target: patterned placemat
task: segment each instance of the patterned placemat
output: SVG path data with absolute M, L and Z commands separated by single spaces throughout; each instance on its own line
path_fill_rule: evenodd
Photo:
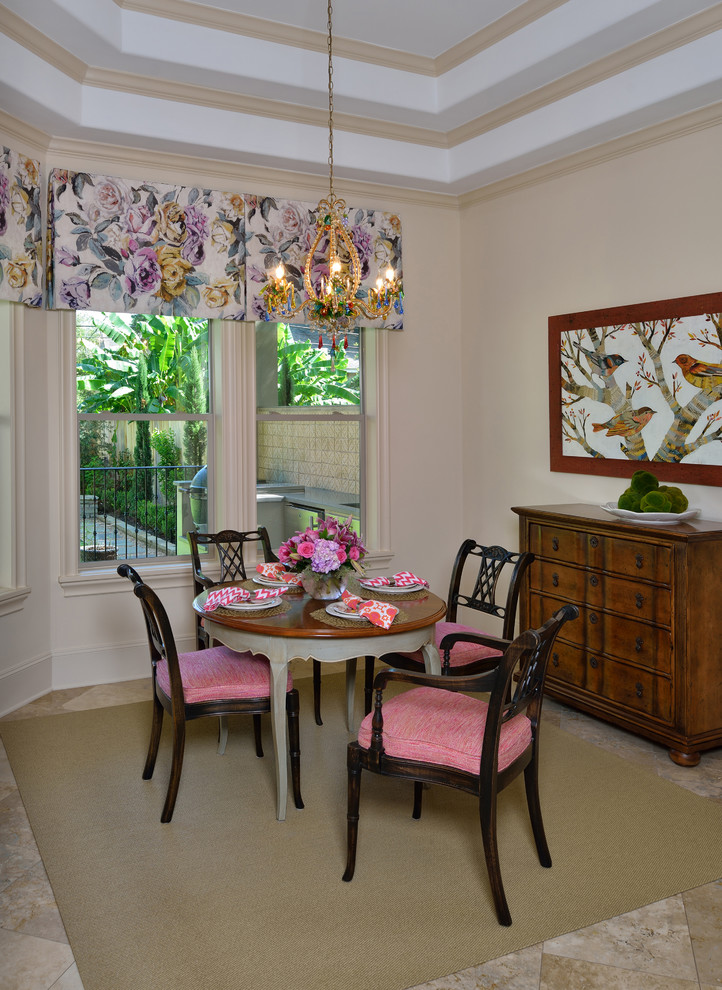
M 348 619 L 339 616 L 335 616 L 328 613 L 323 608 L 314 611 L 310 614 L 316 620 L 328 625 L 338 628 L 358 628 L 363 625 L 373 625 L 370 623 L 363 623 L 358 620 Z M 407 621 L 409 615 L 400 609 L 398 613 L 394 618 L 392 622 L 392 626 Z

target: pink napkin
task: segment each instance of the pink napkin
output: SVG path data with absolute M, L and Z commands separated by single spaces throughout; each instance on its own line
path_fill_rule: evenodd
M 286 571 L 282 563 L 278 562 L 276 563 L 264 563 L 256 565 L 256 571 L 262 576 L 270 580 L 281 581 L 288 584 L 297 586 L 301 584 L 301 575 Z
M 241 587 L 230 586 L 216 589 L 209 591 L 206 601 L 203 607 L 205 611 L 212 611 L 221 606 L 229 605 L 241 601 L 249 601 L 253 598 L 251 592 Z M 260 589 L 254 592 L 253 600 L 259 601 L 284 594 L 284 589 L 269 589 Z
M 365 586 L 378 587 L 388 586 L 392 584 L 397 587 L 403 587 L 417 584 L 428 587 L 428 582 L 409 571 L 402 571 L 395 574 L 391 577 L 379 577 L 367 579 L 363 582 Z
M 364 600 L 345 591 L 342 594 L 342 599 L 347 608 L 369 619 L 372 623 L 388 630 L 399 610 L 391 604 L 374 600 Z

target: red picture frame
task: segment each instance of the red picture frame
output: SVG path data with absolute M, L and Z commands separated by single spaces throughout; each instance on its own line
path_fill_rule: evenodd
M 558 472 L 628 477 L 641 468 L 653 472 L 661 481 L 711 485 L 722 485 L 722 292 L 717 292 L 555 316 L 548 319 L 550 470 Z

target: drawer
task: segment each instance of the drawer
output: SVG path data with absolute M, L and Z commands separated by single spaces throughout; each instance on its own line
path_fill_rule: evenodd
M 557 526 L 536 524 L 529 525 L 529 548 L 536 556 L 620 574 L 668 584 L 671 579 L 672 547 L 569 529 Z
M 647 584 L 594 571 L 575 568 L 543 559 L 532 562 L 530 570 L 530 586 L 533 590 L 560 595 L 573 601 L 618 612 L 631 618 L 640 618 L 669 626 L 671 619 L 671 593 L 668 587 Z
M 672 722 L 672 682 L 664 677 L 621 663 L 610 657 L 586 651 L 557 639 L 548 668 L 547 683 L 552 692 L 555 683 L 572 686 L 632 710 L 668 722 Z
M 625 659 L 657 671 L 672 673 L 672 646 L 671 633 L 669 629 L 628 618 L 578 602 L 580 614 L 577 619 L 565 625 L 561 634 L 564 640 L 587 651 Z M 538 628 L 562 605 L 561 601 L 532 592 L 529 603 L 530 611 L 529 622 L 532 627 Z

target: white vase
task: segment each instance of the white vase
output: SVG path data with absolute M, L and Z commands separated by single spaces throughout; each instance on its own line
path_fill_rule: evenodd
M 333 600 L 339 598 L 347 586 L 347 576 L 344 571 L 338 570 L 324 574 L 315 572 L 308 568 L 301 573 L 301 581 L 304 589 L 312 598 L 320 600 Z

